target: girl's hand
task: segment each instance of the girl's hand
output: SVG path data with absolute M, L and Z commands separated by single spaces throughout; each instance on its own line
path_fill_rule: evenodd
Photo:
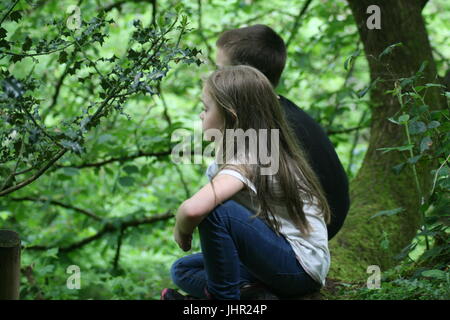
M 184 251 L 188 251 L 191 249 L 192 235 L 193 234 L 183 234 L 176 226 L 174 229 L 174 239 L 182 250 Z

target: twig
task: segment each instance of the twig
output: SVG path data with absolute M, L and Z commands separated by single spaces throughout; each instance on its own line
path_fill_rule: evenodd
M 108 5 L 99 9 L 100 10 L 102 10 L 106 12 L 110 11 L 115 8 L 121 11 L 121 8 L 124 4 L 132 2 L 136 3 L 141 2 L 148 2 L 148 0 L 122 0 Z M 153 2 L 157 0 L 151 0 Z
M 158 88 L 159 95 L 161 99 L 163 106 L 164 112 L 163 110 L 163 115 L 167 122 L 170 127 L 172 123 L 171 120 L 171 119 L 168 113 L 168 107 L 162 91 L 161 88 L 161 83 L 158 83 L 157 90 Z
M 61 87 L 65 79 L 68 74 L 68 70 L 70 69 L 70 65 L 68 64 L 65 69 L 63 73 L 59 79 L 58 80 L 55 86 L 55 91 L 52 97 L 52 100 L 49 107 L 43 112 L 42 119 L 43 123 L 45 120 L 45 119 L 50 112 L 55 106 L 57 102 L 59 95 Z
M 74 42 L 71 42 L 65 46 L 61 48 L 60 48 L 45 52 L 31 54 L 25 53 L 17 53 L 6 51 L 0 50 L 0 54 L 13 55 L 13 56 L 30 57 L 45 55 L 47 55 L 60 51 L 64 50 L 74 44 Z
M 120 257 L 120 252 L 125 229 L 122 227 L 121 227 L 119 232 L 117 244 L 115 256 L 113 262 L 113 270 L 117 270 L 118 264 Z
M 145 152 L 141 151 L 136 154 L 128 156 L 120 157 L 114 157 L 109 159 L 94 163 L 83 163 L 79 165 L 59 165 L 54 168 L 79 168 L 77 169 L 85 168 L 100 167 L 107 164 L 114 162 L 123 162 L 132 160 L 141 157 L 153 157 L 151 156 L 160 157 L 170 155 L 172 151 L 168 150 L 169 151 L 155 152 Z
M 190 198 L 191 196 L 191 194 L 188 186 L 185 180 L 182 172 L 176 163 L 173 164 L 179 175 L 185 191 L 186 197 L 186 198 Z
M 63 149 L 58 152 L 53 159 L 52 159 L 36 173 L 36 174 L 29 178 L 16 185 L 6 189 L 0 191 L 0 196 L 3 196 L 13 192 L 31 183 L 41 176 L 44 172 L 63 156 L 68 150 L 69 149 Z
M 3 190 L 8 184 L 12 178 L 16 176 L 16 171 L 20 162 L 21 162 L 22 158 L 23 151 L 24 147 L 23 139 L 21 139 L 21 145 L 19 155 L 16 163 L 13 170 L 12 170 L 10 174 L 5 180 L 5 181 L 1 187 L 0 190 Z
M 21 108 L 27 115 L 38 129 L 55 144 L 62 149 L 66 148 L 63 146 L 57 141 L 40 126 L 26 108 L 22 108 L 21 106 Z
M 351 170 L 351 167 L 353 163 L 354 153 L 354 149 L 355 151 L 358 142 L 359 136 L 359 129 L 361 128 L 361 124 L 364 122 L 367 112 L 367 110 L 364 110 L 359 121 L 359 123 L 355 134 L 350 152 L 349 159 L 349 161 L 347 169 L 347 173 L 350 174 Z
M 56 200 L 52 200 L 45 198 L 22 197 L 21 197 L 19 198 L 11 198 L 11 200 L 16 201 L 24 201 L 43 202 L 47 202 L 51 204 L 59 206 L 64 208 L 73 210 L 92 218 L 97 221 L 102 221 L 103 219 L 95 214 L 87 210 L 80 208 L 67 204 L 61 202 Z
M 104 234 L 109 233 L 116 231 L 119 227 L 115 226 L 112 224 L 106 224 L 101 230 L 94 235 L 74 243 L 66 247 L 60 247 L 58 252 L 69 252 L 80 248 L 102 237 Z M 148 217 L 122 223 L 121 227 L 125 229 L 130 227 L 134 227 L 145 224 L 151 224 L 160 221 L 167 220 L 174 217 L 173 213 L 167 212 L 160 215 Z M 58 246 L 32 246 L 25 249 L 29 250 L 33 250 L 40 251 L 47 250 Z
M 35 288 L 37 291 L 36 296 L 37 294 L 37 300 L 45 300 L 44 295 L 43 297 L 43 292 L 36 283 L 35 279 L 33 275 L 33 266 L 31 265 L 29 265 L 22 268 L 21 269 L 22 274 L 24 274 L 28 281 L 31 287 L 31 288 Z
M 213 59 L 211 57 L 212 47 L 211 47 L 203 33 L 202 18 L 202 5 L 201 0 L 197 0 L 198 10 L 198 30 L 197 30 L 200 37 L 204 43 L 207 48 L 207 57 L 210 62 L 213 63 Z
M 2 18 L 0 22 L 0 27 L 4 21 L 8 16 L 20 0 L 16 0 L 11 6 L 9 9 Z
M 286 48 L 288 48 L 291 42 L 292 42 L 296 35 L 298 31 L 300 22 L 301 22 L 301 19 L 306 12 L 312 0 L 306 0 L 298 15 L 295 20 L 294 25 L 290 34 L 290 36 L 286 42 Z
M 435 174 L 432 190 L 431 188 L 430 196 L 431 195 L 434 193 L 435 185 L 436 187 L 437 177 L 439 172 L 448 161 L 450 158 L 450 154 L 447 158 L 438 169 Z

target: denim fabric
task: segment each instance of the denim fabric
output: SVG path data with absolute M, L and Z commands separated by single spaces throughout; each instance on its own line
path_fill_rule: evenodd
M 278 236 L 260 217 L 252 218 L 253 212 L 233 200 L 228 200 L 214 209 L 198 226 L 199 230 L 202 253 L 193 254 L 179 259 L 172 265 L 171 274 L 173 282 L 181 289 L 189 294 L 199 298 L 205 298 L 204 287 L 215 299 L 229 299 L 238 300 L 240 296 L 240 287 L 247 283 L 261 282 L 281 298 L 289 298 L 317 291 L 322 286 L 308 275 L 299 263 L 291 246 L 283 236 Z

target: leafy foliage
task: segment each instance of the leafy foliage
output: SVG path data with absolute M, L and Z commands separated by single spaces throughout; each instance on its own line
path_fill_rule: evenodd
M 200 109 L 201 76 L 212 70 L 215 40 L 222 30 L 254 23 L 264 23 L 272 26 L 289 42 L 287 66 L 277 90 L 294 101 L 318 121 L 330 135 L 350 179 L 358 171 L 366 150 L 371 117 L 369 108 L 370 94 L 376 83 L 369 83 L 368 67 L 351 13 L 345 1 L 313 2 L 303 16 L 298 15 L 305 1 L 177 1 L 158 1 L 157 9 L 144 2 L 83 1 L 78 9 L 69 1 L 14 1 L 0 4 L 0 195 L 0 227 L 15 230 L 21 235 L 23 247 L 22 256 L 21 299 L 158 299 L 160 288 L 171 286 L 169 267 L 176 259 L 184 255 L 172 240 L 172 215 L 179 204 L 205 182 L 205 165 L 182 167 L 170 162 L 171 133 L 178 128 L 191 129 Z M 409 130 L 411 141 L 403 145 L 406 157 L 394 170 L 408 170 L 419 161 L 437 160 L 434 193 L 421 209 L 426 215 L 426 232 L 432 246 L 441 235 L 449 199 L 441 196 L 448 186 L 448 169 L 438 146 L 444 150 L 448 139 L 448 114 L 423 109 L 419 97 L 412 95 L 413 79 L 401 79 L 394 95 L 409 99 L 403 111 L 391 119 Z M 445 1 L 436 1 L 427 17 L 440 75 L 448 69 L 446 40 L 438 30 L 445 30 L 442 14 Z M 396 297 L 415 298 L 412 288 L 421 289 L 425 298 L 443 296 L 440 279 L 434 273 L 425 273 L 423 286 L 409 280 L 393 284 L 383 297 Z M 81 290 L 70 290 L 66 285 L 70 264 L 81 268 Z M 442 252 L 430 247 L 428 256 L 441 261 Z M 414 248 L 424 247 L 424 234 L 419 234 Z M 420 97 L 436 83 L 424 88 L 413 86 Z M 444 270 L 442 266 L 430 264 L 425 271 Z M 198 237 L 194 237 L 193 252 L 199 251 Z M 363 298 L 382 292 L 369 291 Z M 385 215 L 397 208 L 386 208 Z

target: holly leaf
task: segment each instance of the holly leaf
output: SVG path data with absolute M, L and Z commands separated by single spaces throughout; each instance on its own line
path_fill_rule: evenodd
M 4 39 L 7 35 L 7 30 L 1 27 L 0 28 L 0 39 Z
M 22 18 L 22 13 L 21 15 L 20 11 L 16 10 L 17 11 L 13 11 L 9 16 L 11 20 L 17 22 Z
M 62 51 L 59 56 L 58 61 L 58 62 L 62 64 L 67 62 L 67 52 L 63 51 Z
M 32 45 L 32 40 L 31 38 L 27 36 L 23 45 L 22 44 L 22 49 L 23 51 L 27 51 L 30 50 L 30 49 Z

